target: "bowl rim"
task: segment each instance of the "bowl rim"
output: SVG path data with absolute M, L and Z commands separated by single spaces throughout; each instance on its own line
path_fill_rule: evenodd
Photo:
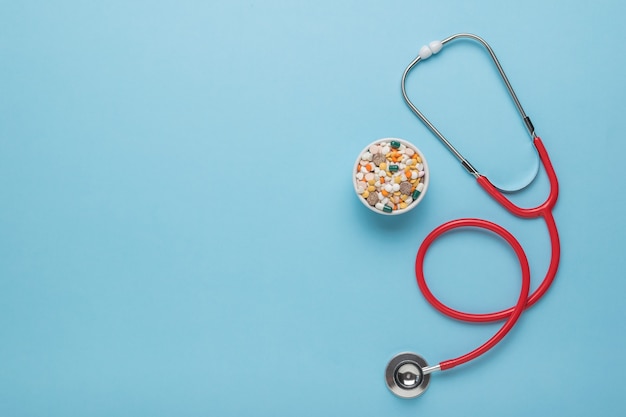
M 422 151 L 412 143 L 402 138 L 390 137 L 384 137 L 376 140 L 370 143 L 359 152 L 352 169 L 352 182 L 355 193 L 359 201 L 366 207 L 372 211 L 385 216 L 392 216 L 404 214 L 414 209 L 423 199 L 429 187 L 430 177 L 429 167 L 426 159 Z M 362 154 L 368 150 L 372 146 L 384 142 L 388 142 L 392 141 L 397 141 L 414 150 L 421 158 L 425 173 L 424 188 L 417 199 L 412 202 L 406 209 L 396 210 L 389 213 L 377 209 L 373 206 L 370 206 L 364 198 L 362 198 L 357 189 L 356 170 L 360 162 Z

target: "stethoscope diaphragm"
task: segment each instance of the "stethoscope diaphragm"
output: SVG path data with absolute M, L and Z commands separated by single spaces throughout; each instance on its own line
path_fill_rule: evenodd
M 424 358 L 414 353 L 405 352 L 397 355 L 388 363 L 385 374 L 385 378 L 388 388 L 397 396 L 403 398 L 413 398 L 422 394 L 428 387 L 430 380 L 430 374 L 424 373 L 423 369 L 427 367 L 428 365 Z

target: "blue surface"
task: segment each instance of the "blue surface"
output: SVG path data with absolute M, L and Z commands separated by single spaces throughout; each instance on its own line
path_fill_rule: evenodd
M 624 415 L 625 332 L 624 328 L 626 279 L 623 173 L 625 94 L 623 40 L 624 1 L 568 2 L 528 1 L 518 7 L 504 2 L 415 2 L 161 1 L 0 1 L 0 416 L 283 416 L 358 415 L 433 416 Z M 386 362 L 399 351 L 419 351 L 431 364 L 465 353 L 486 340 L 498 327 L 456 323 L 432 310 L 418 291 L 412 270 L 415 253 L 426 234 L 445 220 L 466 216 L 488 218 L 509 228 L 527 249 L 535 287 L 547 269 L 549 244 L 542 220 L 519 221 L 494 204 L 406 107 L 399 92 L 399 76 L 424 43 L 462 31 L 476 32 L 490 42 L 550 153 L 561 182 L 561 196 L 555 211 L 563 245 L 560 271 L 549 294 L 526 314 L 505 341 L 484 357 L 464 367 L 434 376 L 424 397 L 408 401 L 391 396 L 382 379 Z M 508 182 L 528 175 L 524 129 L 483 51 L 470 45 L 457 45 L 414 72 L 408 83 L 415 100 L 479 169 Z M 434 292 L 456 308 L 485 311 L 512 305 L 519 287 L 519 271 L 511 251 L 494 237 L 473 232 L 449 236 L 433 247 L 425 266 Z M 372 214 L 355 199 L 349 172 L 358 153 L 368 142 L 391 135 L 412 141 L 427 155 L 432 173 L 431 188 L 421 206 L 404 216 L 389 218 Z M 527 206 L 544 200 L 548 187 L 542 170 L 535 184 L 513 197 Z

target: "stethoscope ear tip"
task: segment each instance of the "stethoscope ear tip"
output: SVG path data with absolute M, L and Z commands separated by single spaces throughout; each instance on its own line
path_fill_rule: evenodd
M 386 384 L 393 394 L 402 398 L 414 398 L 419 396 L 424 393 L 428 386 L 430 381 L 430 374 L 423 371 L 428 365 L 424 358 L 414 353 L 404 352 L 393 357 L 388 364 L 385 373 Z

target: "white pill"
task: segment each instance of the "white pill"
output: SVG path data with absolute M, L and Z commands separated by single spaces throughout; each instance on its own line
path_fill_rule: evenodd
M 379 202 L 375 204 L 375 207 L 379 210 L 383 210 L 384 206 L 384 204 L 380 202 Z
M 379 152 L 380 151 L 380 147 L 377 145 L 373 145 L 369 148 L 369 152 L 372 154 L 375 154 Z
M 424 188 L 424 184 L 422 183 L 420 183 L 416 188 L 417 191 L 422 192 Z
M 374 169 L 374 173 L 377 174 L 379 174 L 380 170 L 380 168 L 376 167 Z
M 380 192 L 378 192 L 378 195 L 379 201 L 384 199 L 385 198 L 383 194 Z
M 381 184 L 379 180 L 377 179 L 375 183 L 374 182 L 374 186 L 377 188 L 380 187 Z
M 411 179 L 417 179 L 418 177 L 418 172 L 416 171 L 412 171 L 411 174 Z
M 404 170 L 406 167 L 406 165 L 402 163 L 401 163 L 398 165 L 399 169 L 400 170 Z
M 367 161 L 371 161 L 372 159 L 372 154 L 369 152 L 364 152 L 362 156 L 362 160 Z
M 384 187 L 385 191 L 390 192 L 392 192 L 393 188 L 393 186 L 392 185 L 387 183 Z
M 404 153 L 404 152 L 406 149 L 407 148 L 406 145 L 402 144 L 401 143 L 399 149 L 400 153 Z
M 399 191 L 400 187 L 400 185 L 396 183 L 394 183 L 392 187 L 393 192 L 395 192 Z
M 435 41 L 430 42 L 428 46 L 430 50 L 431 50 L 433 54 L 436 54 L 441 51 L 441 50 L 443 46 L 442 42 L 437 40 Z
M 403 181 L 407 181 L 407 178 L 405 174 L 402 174 L 401 176 L 401 180 Z
M 369 172 L 365 166 L 362 166 L 360 170 L 361 173 L 365 174 Z
M 361 166 L 365 166 L 368 162 L 364 160 L 360 160 L 359 163 Z
M 420 171 L 418 174 L 419 179 L 420 178 L 424 176 L 425 174 L 425 172 L 424 171 Z
M 362 180 L 364 178 L 364 174 L 361 172 L 360 172 L 356 174 L 356 178 L 359 180 Z
M 413 200 L 411 196 L 409 196 L 405 201 L 405 202 L 407 205 L 413 202 Z
M 407 148 L 405 152 L 406 155 L 410 156 L 414 155 L 415 151 L 413 149 L 409 148 Z
M 368 172 L 364 177 L 366 181 L 369 181 L 374 179 L 374 174 L 370 172 Z
M 421 47 L 419 51 L 419 55 L 422 59 L 426 59 L 430 57 L 432 54 L 432 52 L 430 48 L 426 45 L 425 45 Z
M 365 190 L 365 188 L 360 186 L 358 187 L 357 188 L 357 192 L 358 194 L 362 194 Z
M 419 171 L 423 171 L 424 167 L 425 166 L 421 163 L 418 163 L 416 167 Z
M 383 204 L 387 204 L 388 201 L 389 203 L 389 198 L 386 198 L 386 197 L 382 199 L 381 202 Z
M 383 146 L 382 149 L 382 153 L 385 154 L 389 153 L 390 151 L 390 147 L 388 146 Z

